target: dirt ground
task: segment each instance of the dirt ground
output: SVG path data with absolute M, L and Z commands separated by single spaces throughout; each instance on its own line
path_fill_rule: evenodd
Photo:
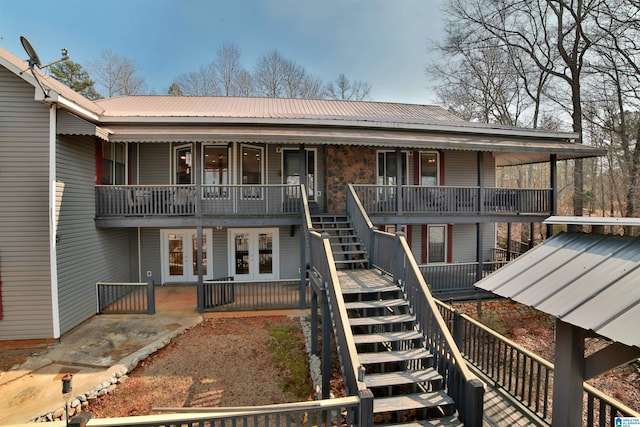
M 215 319 L 208 320 L 177 337 L 167 346 L 143 361 L 114 392 L 92 402 L 88 409 L 97 418 L 153 414 L 152 408 L 169 407 L 241 406 L 288 402 L 299 399 L 286 394 L 283 384 L 284 374 L 278 369 L 268 348 L 270 334 L 265 325 L 296 326 L 301 342 L 303 338 L 298 319 L 281 316 Z M 553 360 L 554 344 L 553 322 L 541 312 L 523 315 L 497 316 L 492 319 L 500 324 L 508 338 L 548 360 Z M 605 374 L 589 381 L 591 385 L 640 412 L 640 371 L 629 366 Z M 23 349 L 0 349 L 0 368 L 5 369 L 23 362 L 32 353 L 45 350 L 40 347 Z M 342 395 L 339 367 L 333 375 L 332 388 L 338 396 Z M 602 341 L 590 339 L 587 343 L 590 352 L 602 347 Z M 476 318 L 476 303 L 469 303 L 462 311 Z M 332 364 L 337 367 L 337 359 Z
M 271 336 L 265 325 L 286 326 L 295 326 L 302 341 L 303 337 L 298 319 L 281 316 L 216 319 L 207 320 L 176 338 L 168 345 L 142 362 L 115 391 L 92 402 L 86 410 L 90 411 L 94 418 L 117 417 L 154 414 L 153 408 L 239 406 L 290 402 L 298 399 L 284 392 L 282 372 L 276 367 L 272 353 L 268 349 Z

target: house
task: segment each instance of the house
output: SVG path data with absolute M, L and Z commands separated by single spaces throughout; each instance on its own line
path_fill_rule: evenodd
M 205 97 L 138 96 L 89 101 L 42 72 L 36 82 L 25 61 L 0 48 L 0 271 L 2 311 L 0 340 L 55 339 L 96 313 L 96 281 L 124 282 L 154 280 L 157 284 L 195 282 L 229 276 L 241 280 L 298 279 L 305 274 L 301 199 L 304 190 L 311 212 L 344 215 L 347 187 L 350 183 L 376 226 L 406 232 L 416 260 L 426 266 L 453 267 L 472 262 L 472 278 L 481 273 L 483 261 L 491 259 L 496 240 L 496 222 L 539 223 L 555 212 L 555 165 L 558 160 L 597 156 L 600 151 L 574 143 L 575 134 L 467 123 L 437 106 L 322 100 Z M 525 189 L 496 188 L 496 169 L 501 166 L 549 161 L 551 188 Z

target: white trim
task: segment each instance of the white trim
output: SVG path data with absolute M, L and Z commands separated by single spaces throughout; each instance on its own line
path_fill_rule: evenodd
M 419 168 L 418 173 L 419 181 L 418 185 L 422 185 L 422 154 L 435 154 L 436 158 L 436 181 L 435 185 L 440 185 L 441 179 L 440 173 L 441 163 L 441 159 L 440 152 L 435 150 L 419 150 L 418 170 Z
M 240 184 L 255 185 L 265 185 L 266 181 L 265 176 L 266 176 L 265 171 L 266 167 L 265 160 L 266 162 L 265 153 L 265 149 L 263 146 L 254 144 L 240 144 L 239 167 L 239 176 Z M 244 155 L 243 151 L 245 147 L 256 150 L 260 151 L 260 160 L 259 164 L 260 170 L 260 184 L 250 184 L 244 183 L 244 170 L 243 163 Z
M 176 169 L 177 154 L 178 150 L 186 148 L 190 148 L 192 159 L 190 169 L 191 167 L 190 178 L 190 184 L 194 184 L 193 163 L 195 161 L 194 150 L 194 143 L 186 143 L 173 145 L 172 149 L 171 162 L 171 181 L 173 184 L 177 184 L 177 167 Z
M 61 334 L 59 303 L 59 290 L 57 266 L 57 241 L 56 243 L 57 229 L 56 200 L 57 199 L 56 170 L 56 126 L 57 116 L 55 104 L 51 104 L 49 110 L 49 211 L 49 234 L 50 256 L 51 306 L 52 304 L 52 326 L 53 338 L 58 339 Z

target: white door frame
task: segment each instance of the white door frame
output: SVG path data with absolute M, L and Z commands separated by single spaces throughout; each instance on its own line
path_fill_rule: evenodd
M 161 247 L 161 275 L 162 283 L 183 282 L 194 282 L 198 280 L 197 271 L 193 272 L 191 267 L 194 262 L 193 236 L 197 235 L 197 229 L 160 229 Z M 169 243 L 168 236 L 171 234 L 181 235 L 183 240 L 183 276 L 170 275 L 169 254 Z M 203 229 L 203 236 L 206 242 L 206 252 L 202 253 L 207 262 L 207 271 L 204 275 L 205 279 L 213 277 L 213 242 L 211 229 Z
M 229 275 L 234 277 L 235 280 L 270 280 L 279 278 L 279 228 L 228 228 L 228 267 Z M 259 235 L 265 233 L 272 233 L 271 251 L 272 259 L 272 272 L 267 274 L 259 274 Z M 248 264 L 249 274 L 238 274 L 236 271 L 235 240 L 234 236 L 240 233 L 248 235 Z

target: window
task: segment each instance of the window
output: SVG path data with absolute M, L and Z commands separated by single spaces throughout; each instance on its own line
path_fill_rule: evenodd
M 174 174 L 175 184 L 193 184 L 192 173 L 192 153 L 193 153 L 191 144 L 174 147 Z
M 283 150 L 283 184 L 296 185 L 300 184 L 300 154 L 299 150 Z M 316 149 L 305 149 L 306 163 L 306 169 L 307 179 L 304 183 L 307 189 L 307 196 L 309 201 L 315 200 L 316 176 L 315 172 L 316 166 Z M 292 191 L 292 194 L 288 194 L 289 197 L 298 197 L 297 191 Z
M 257 186 L 263 184 L 263 149 L 260 147 L 246 146 L 242 146 L 241 151 L 241 168 L 242 184 L 248 186 L 248 188 L 242 188 L 242 197 L 245 199 L 263 199 L 262 188 Z
M 438 153 L 432 152 L 421 152 L 420 155 L 420 186 L 434 186 L 438 185 L 439 181 L 438 176 Z
M 102 153 L 101 154 L 102 161 L 101 168 L 101 185 L 124 185 L 127 183 L 126 178 L 126 145 L 123 143 L 118 143 L 102 142 L 101 149 Z
M 429 225 L 427 231 L 427 263 L 442 263 L 446 262 L 446 225 Z
M 226 185 L 230 184 L 229 179 L 229 148 L 225 145 L 204 145 L 203 173 L 202 182 L 204 186 L 203 190 L 204 196 L 210 198 L 227 197 L 229 193 Z
M 407 154 L 404 152 L 401 153 L 401 166 L 402 170 L 398 173 L 397 168 L 396 155 L 396 151 L 380 151 L 378 154 L 378 174 L 377 185 L 396 185 L 399 177 L 401 179 L 400 184 L 406 184 L 407 168 Z

